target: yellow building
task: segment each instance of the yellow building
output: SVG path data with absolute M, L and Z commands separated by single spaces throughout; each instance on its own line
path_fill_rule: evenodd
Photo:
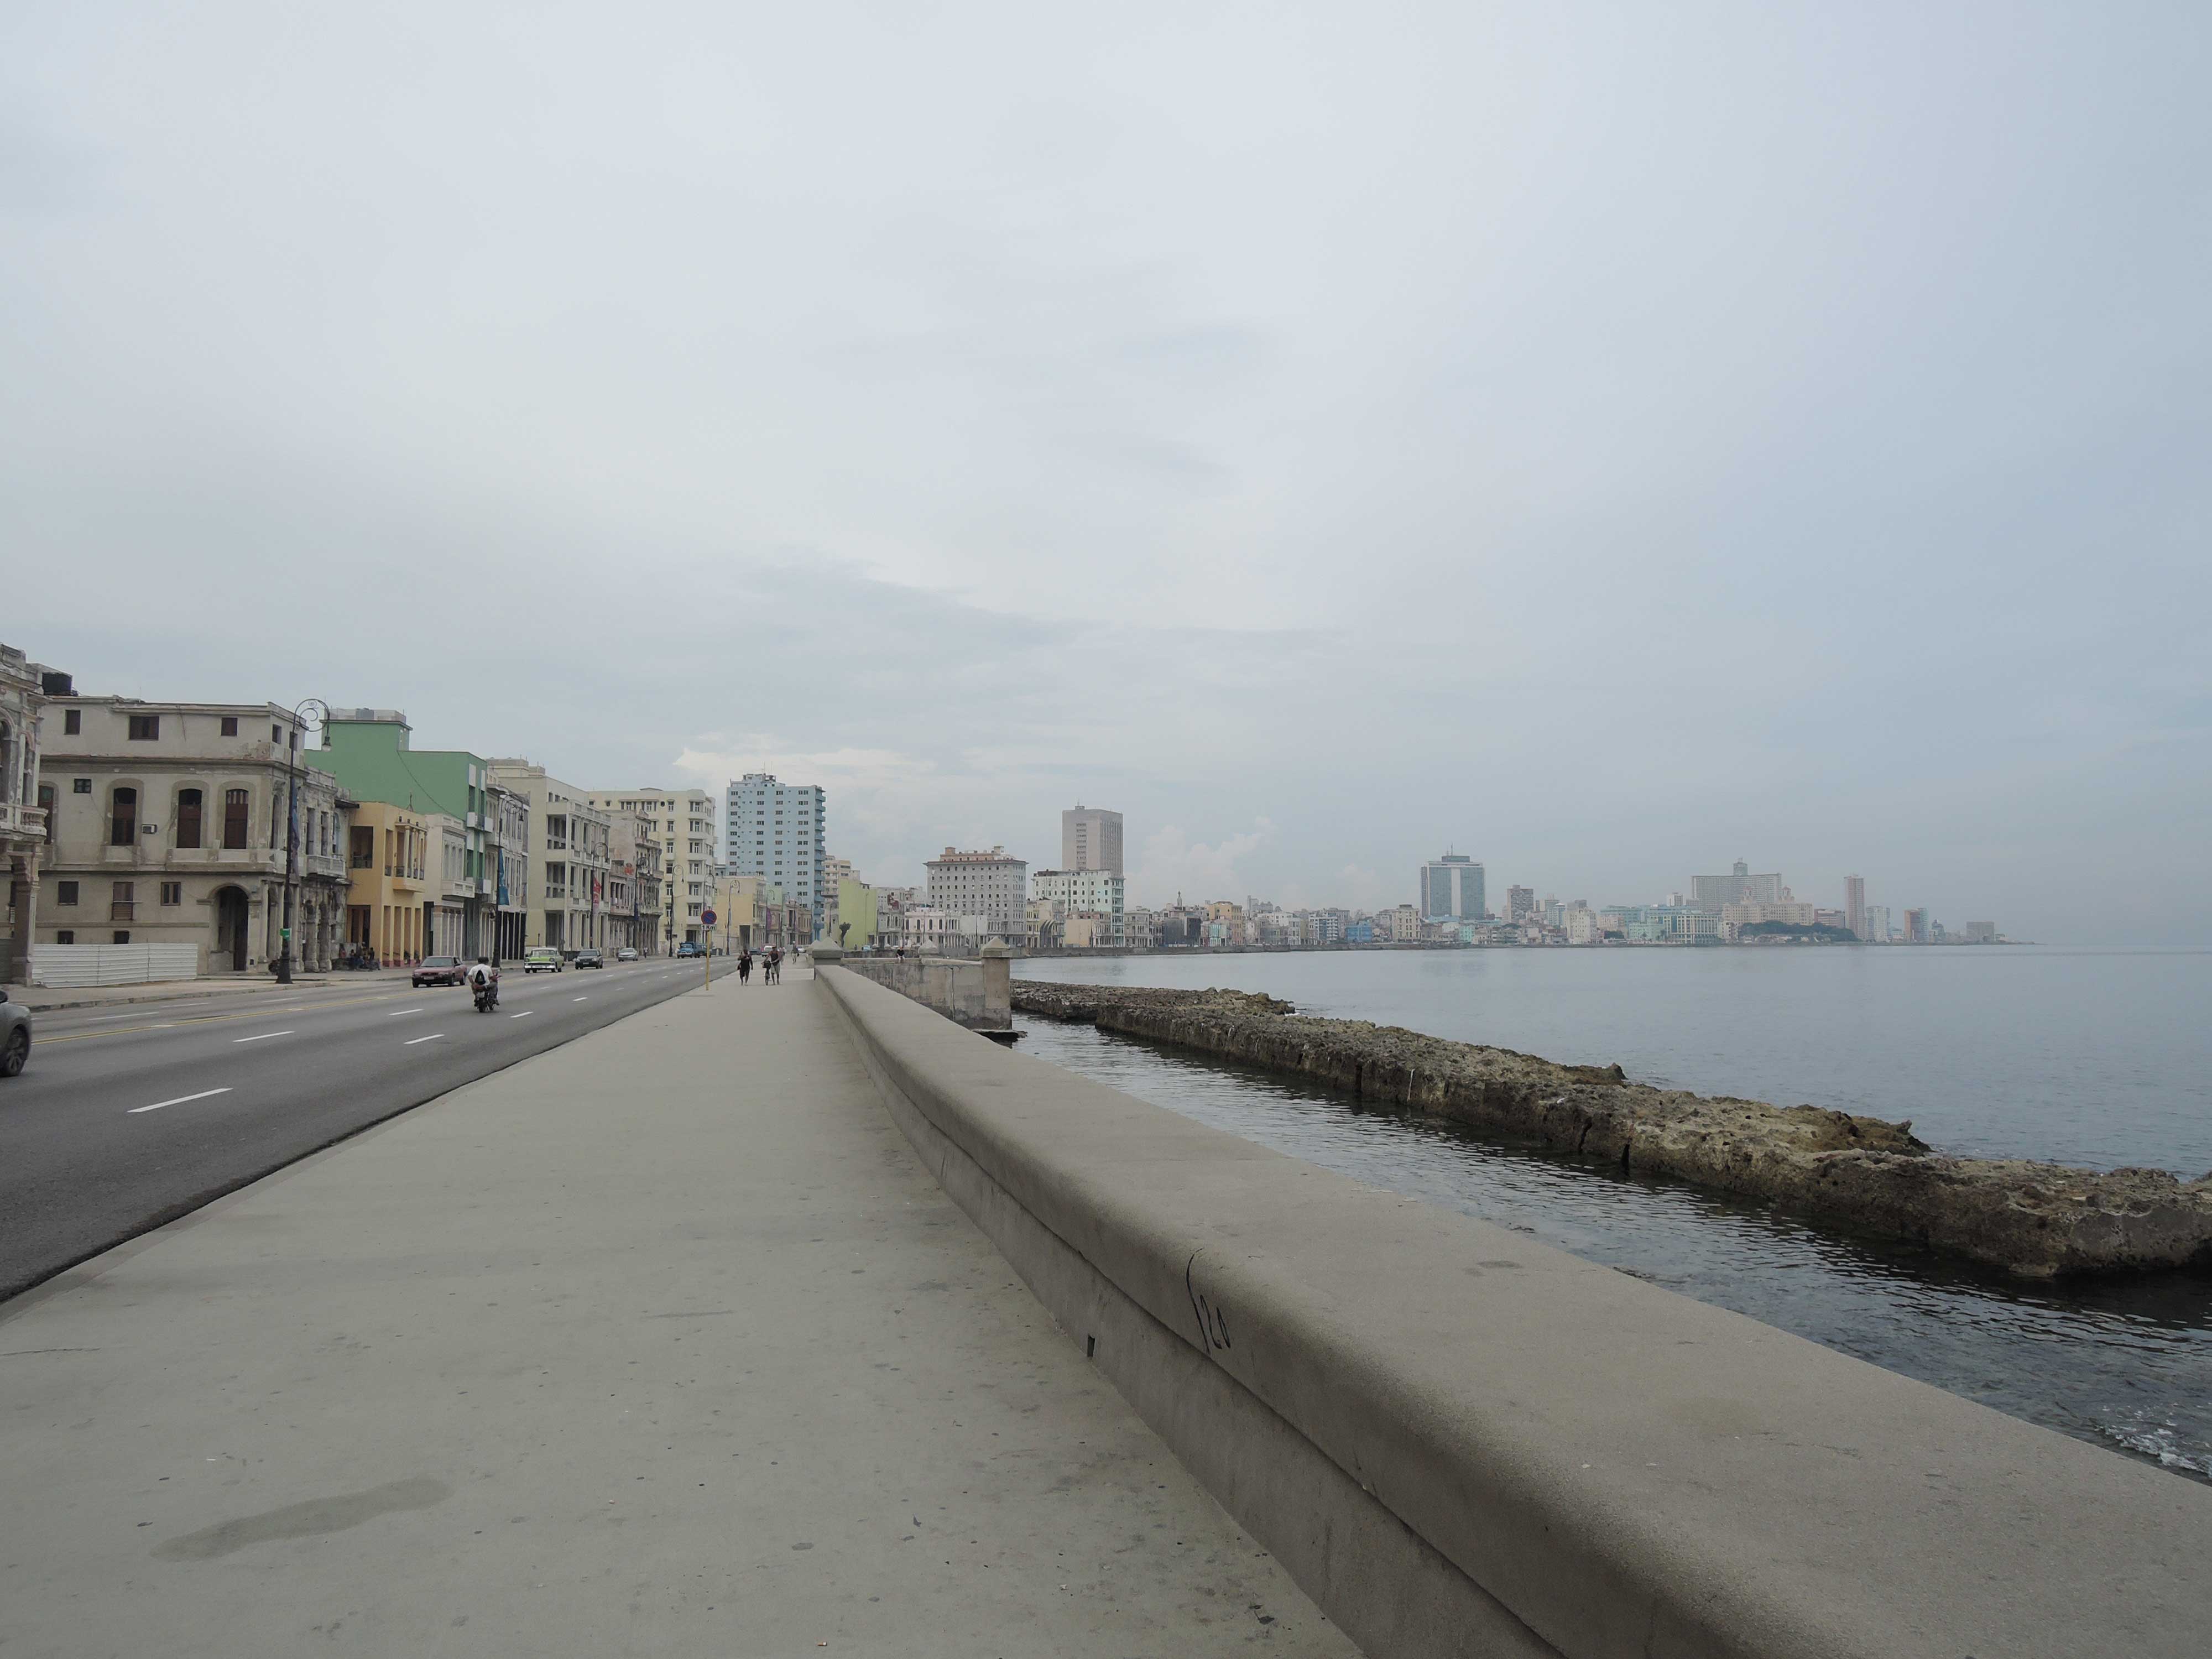
M 762 946 L 761 911 L 765 888 L 763 877 L 718 873 L 709 881 L 707 906 L 715 911 L 716 921 L 711 931 L 711 946 L 733 953 Z
M 431 827 L 428 816 L 386 803 L 362 802 L 356 810 L 349 832 L 346 940 L 350 946 L 366 946 L 385 967 L 419 962 L 426 951 L 426 903 L 434 908 L 443 885 L 428 878 Z

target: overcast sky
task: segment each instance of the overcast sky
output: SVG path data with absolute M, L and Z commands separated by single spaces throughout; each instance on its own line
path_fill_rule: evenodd
M 0 635 L 100 693 L 403 707 L 421 744 L 531 755 L 576 784 L 708 783 L 762 767 L 829 787 L 831 848 L 887 881 L 955 841 L 1056 863 L 1059 810 L 1080 799 L 1126 811 L 1133 899 L 1235 896 L 1372 906 L 1413 898 L 1415 863 L 1450 846 L 1560 898 L 1647 902 L 1741 855 L 1826 904 L 1860 871 L 1872 900 L 2051 940 L 2201 943 L 2212 926 L 2212 9 L 2185 4 L 1052 6 L 1034 4 L 15 4 L 0 10 Z

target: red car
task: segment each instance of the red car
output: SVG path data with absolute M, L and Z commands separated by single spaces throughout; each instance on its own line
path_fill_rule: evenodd
M 445 985 L 457 986 L 464 983 L 466 969 L 458 957 L 447 956 L 424 957 L 414 969 L 412 982 L 415 987 Z

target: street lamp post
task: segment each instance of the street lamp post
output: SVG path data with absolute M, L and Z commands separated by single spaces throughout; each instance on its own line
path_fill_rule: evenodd
M 312 697 L 303 700 L 293 711 L 294 724 L 289 737 L 289 763 L 288 766 L 288 805 L 287 853 L 282 949 L 276 966 L 276 982 L 288 985 L 293 982 L 295 897 L 297 876 L 299 829 L 300 738 L 306 711 L 312 707 L 320 711 L 320 724 L 327 726 L 330 714 L 329 706 L 322 699 Z

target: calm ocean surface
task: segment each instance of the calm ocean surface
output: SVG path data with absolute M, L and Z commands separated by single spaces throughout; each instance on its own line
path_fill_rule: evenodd
M 2212 953 L 2131 953 L 1995 947 L 1741 950 L 1511 950 L 1024 960 L 1014 969 L 1026 978 L 1265 991 L 1314 1014 L 1365 1019 L 1576 1062 L 1621 1064 L 1632 1079 L 1912 1120 L 1920 1136 L 1942 1151 L 2205 1173 L 2212 1158 Z M 2051 1427 L 2212 1480 L 2212 1280 L 2179 1274 L 2087 1285 L 2033 1286 L 1911 1251 L 1829 1235 L 1761 1207 L 1489 1139 L 1427 1120 L 1361 1109 L 1325 1090 L 1079 1027 L 1027 1021 L 1023 1050 L 1206 1122 L 1369 1182 L 1437 1201 Z

